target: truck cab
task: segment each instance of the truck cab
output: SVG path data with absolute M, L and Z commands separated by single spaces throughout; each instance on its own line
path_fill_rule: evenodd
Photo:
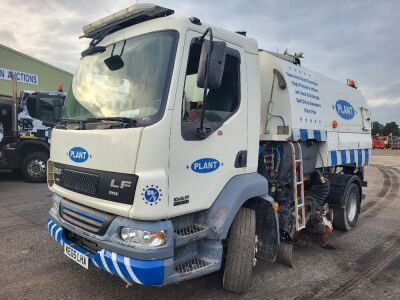
M 63 104 L 67 93 L 44 91 L 37 92 L 29 91 L 21 91 L 20 96 L 16 101 L 15 106 L 15 117 L 13 113 L 14 100 L 6 98 L 0 99 L 0 130 L 3 136 L 0 142 L 0 168 L 5 169 L 9 169 L 22 173 L 25 179 L 31 182 L 46 182 L 46 165 L 50 150 L 51 136 L 51 129 L 60 120 Z

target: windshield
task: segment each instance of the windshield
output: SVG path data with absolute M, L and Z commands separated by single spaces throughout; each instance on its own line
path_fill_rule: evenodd
M 106 118 L 119 117 L 135 119 L 138 125 L 149 125 L 159 120 L 162 115 L 169 85 L 177 40 L 177 31 L 162 31 L 135 37 L 109 45 L 104 52 L 88 56 L 82 58 L 72 83 L 72 87 L 66 99 L 62 118 L 66 119 L 83 121 L 95 118 Z M 112 72 L 103 61 L 113 54 L 120 55 L 123 61 L 123 67 Z

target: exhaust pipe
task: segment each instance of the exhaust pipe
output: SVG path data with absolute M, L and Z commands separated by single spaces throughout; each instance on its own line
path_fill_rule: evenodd
M 17 138 L 18 131 L 17 126 L 18 121 L 17 116 L 17 80 L 16 76 L 14 72 L 13 71 L 11 75 L 12 83 L 12 99 L 13 103 L 12 108 L 12 133 L 14 138 Z

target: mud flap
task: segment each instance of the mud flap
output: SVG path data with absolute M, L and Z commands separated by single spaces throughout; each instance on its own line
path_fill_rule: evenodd
M 277 249 L 277 261 L 290 267 L 293 268 L 293 260 L 292 258 L 293 246 L 292 242 L 281 241 Z

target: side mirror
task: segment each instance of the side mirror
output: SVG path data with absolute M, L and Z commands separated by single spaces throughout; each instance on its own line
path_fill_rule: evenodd
M 213 41 L 211 45 L 210 41 L 204 40 L 202 46 L 200 58 L 199 63 L 197 79 L 197 86 L 200 88 L 204 88 L 205 86 L 209 89 L 217 89 L 220 87 L 224 71 L 226 55 L 226 43 L 221 41 Z M 207 57 L 209 61 L 208 70 L 207 68 Z M 211 54 L 210 51 L 210 46 L 212 45 Z M 205 83 L 207 78 L 207 84 Z
M 61 120 L 62 112 L 62 106 L 54 106 L 53 115 L 53 119 L 57 122 L 59 122 Z

